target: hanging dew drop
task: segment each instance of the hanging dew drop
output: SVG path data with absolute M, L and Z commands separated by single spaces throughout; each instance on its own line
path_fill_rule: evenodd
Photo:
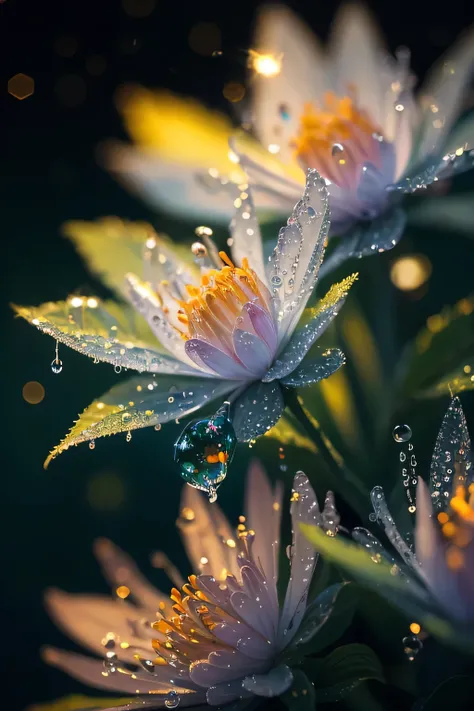
M 398 443 L 403 443 L 407 442 L 411 439 L 412 435 L 412 430 L 408 425 L 404 424 L 405 425 L 399 425 L 395 426 L 392 432 L 393 439 Z
M 122 370 L 122 366 L 120 365 L 115 365 L 114 367 L 114 371 L 116 374 L 120 374 Z
M 94 450 L 95 448 L 95 439 L 94 441 L 93 439 L 89 441 L 89 448 L 90 450 Z
M 60 374 L 63 368 L 63 364 L 61 360 L 59 359 L 54 359 L 51 363 L 51 369 L 54 374 Z
M 409 661 L 414 661 L 416 655 L 420 652 L 423 647 L 423 644 L 419 638 L 415 635 L 411 635 L 403 638 L 402 641 L 403 646 L 403 650 Z
M 130 431 L 128 431 L 126 435 L 126 442 L 130 442 L 132 438 L 132 435 Z
M 168 709 L 176 709 L 179 705 L 181 700 L 179 695 L 175 690 L 171 690 L 167 695 L 165 699 L 165 707 Z

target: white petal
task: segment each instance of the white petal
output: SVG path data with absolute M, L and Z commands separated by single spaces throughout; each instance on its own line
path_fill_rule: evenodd
M 249 266 L 256 272 L 258 277 L 265 283 L 266 282 L 264 264 L 261 233 L 254 206 L 253 199 L 251 192 L 249 190 L 243 194 L 247 194 L 247 198 L 238 198 L 238 207 L 230 224 L 230 229 L 233 240 L 231 250 L 233 260 L 240 266 L 243 258 L 247 258 L 249 262 Z

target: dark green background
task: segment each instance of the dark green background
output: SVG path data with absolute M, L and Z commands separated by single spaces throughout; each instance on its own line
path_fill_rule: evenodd
M 80 685 L 40 662 L 38 652 L 43 643 L 71 646 L 54 627 L 42 610 L 42 591 L 52 584 L 73 591 L 107 591 L 91 553 L 91 544 L 98 535 L 108 536 L 128 550 L 145 570 L 149 553 L 159 548 L 168 551 L 186 575 L 189 571 L 174 528 L 181 484 L 172 463 L 172 445 L 178 429 L 175 425 L 135 433 L 129 445 L 122 436 L 98 441 L 94 453 L 84 446 L 66 453 L 44 473 L 41 465 L 50 447 L 59 441 L 75 417 L 93 399 L 118 380 L 112 368 L 60 348 L 64 371 L 54 376 L 50 369 L 55 343 L 12 315 L 7 303 L 33 304 L 65 298 L 72 290 L 103 294 L 67 241 L 60 236 L 60 225 L 69 218 L 89 219 L 110 214 L 149 220 L 178 239 L 192 239 L 192 225 L 184 227 L 152 212 L 131 197 L 95 164 L 95 146 L 104 138 L 123 135 L 112 97 L 117 86 L 132 81 L 198 96 L 210 104 L 230 110 L 222 95 L 223 82 L 245 77 L 245 49 L 250 42 L 254 3 L 190 3 L 158 0 L 156 10 L 147 19 L 135 20 L 124 13 L 119 2 L 66 1 L 49 3 L 8 0 L 0 6 L 0 146 L 1 202 L 0 227 L 3 250 L 2 365 L 3 432 L 1 490 L 2 656 L 2 708 L 21 709 L 33 702 L 50 699 L 81 689 Z M 418 301 L 396 292 L 396 327 L 401 343 L 415 334 L 430 314 L 468 294 L 473 284 L 474 242 L 451 233 L 409 232 L 395 253 L 418 251 L 429 255 L 434 269 L 427 294 Z M 402 44 L 412 48 L 414 71 L 420 76 L 472 19 L 459 1 L 438 4 L 405 0 L 377 5 L 376 14 L 393 49 Z M 223 58 L 200 58 L 188 46 L 188 32 L 197 21 L 214 21 L 221 28 Z M 242 446 L 219 500 L 232 518 L 240 513 L 243 475 L 252 450 Z M 446 400 L 428 404 L 417 442 L 420 460 L 426 462 Z M 86 83 L 86 100 L 74 109 L 61 104 L 55 91 L 56 81 L 68 74 L 80 75 Z M 289 3 L 325 37 L 336 3 Z M 123 504 L 112 509 L 106 495 L 102 508 L 90 505 L 90 487 L 110 483 L 110 476 L 123 490 Z M 21 103 L 7 94 L 7 80 L 19 71 L 35 78 L 35 94 Z M 21 396 L 24 382 L 38 379 L 46 388 L 46 397 L 40 405 L 28 405 Z M 55 40 L 64 34 L 76 38 L 79 47 L 72 58 L 61 58 L 54 50 Z M 107 63 L 103 76 L 87 75 L 85 61 L 92 54 L 101 54 Z M 274 443 L 265 447 L 266 464 L 274 478 L 278 471 L 278 445 Z M 457 180 L 456 189 L 468 190 L 473 178 L 464 175 Z M 473 401 L 465 397 L 467 416 L 474 423 Z M 155 571 L 154 580 L 167 589 L 167 580 Z M 381 266 L 393 260 L 394 253 L 379 257 Z M 363 291 L 363 267 L 358 292 Z

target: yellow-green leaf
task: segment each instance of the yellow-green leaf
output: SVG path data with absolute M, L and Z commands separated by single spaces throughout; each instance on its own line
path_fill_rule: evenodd
M 295 418 L 290 412 L 286 411 L 284 415 L 280 419 L 277 424 L 272 427 L 264 436 L 278 440 L 283 445 L 289 445 L 305 449 L 313 453 L 317 452 L 316 446 L 302 431 L 298 425 Z

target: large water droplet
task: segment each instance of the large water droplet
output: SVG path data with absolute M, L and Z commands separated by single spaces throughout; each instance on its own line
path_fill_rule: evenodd
M 423 647 L 423 644 L 419 638 L 415 635 L 411 635 L 403 638 L 402 642 L 404 649 L 403 650 L 409 661 L 413 661 L 418 653 L 420 652 Z
M 392 434 L 393 438 L 397 443 L 401 443 L 408 442 L 412 436 L 412 430 L 408 425 L 404 424 L 402 425 L 398 425 L 394 427 Z
M 179 695 L 175 690 L 171 690 L 167 695 L 165 699 L 165 707 L 169 709 L 174 709 L 178 707 L 180 703 L 181 700 Z
M 176 442 L 174 458 L 179 467 L 181 475 L 188 484 L 207 493 L 211 503 L 217 499 L 217 488 L 227 475 L 227 469 L 233 457 L 237 441 L 234 429 L 229 418 L 229 406 L 226 404 L 215 413 L 212 417 L 192 422 L 187 425 Z
M 282 280 L 280 276 L 278 275 L 273 275 L 270 280 L 271 281 L 271 285 L 277 288 L 281 286 L 282 284 Z
M 345 152 L 344 151 L 344 148 L 342 144 L 338 143 L 334 143 L 331 150 L 331 153 L 333 157 L 339 157 L 341 153 Z
M 56 358 L 51 362 L 51 369 L 54 374 L 60 374 L 63 368 L 63 364 L 61 360 Z

